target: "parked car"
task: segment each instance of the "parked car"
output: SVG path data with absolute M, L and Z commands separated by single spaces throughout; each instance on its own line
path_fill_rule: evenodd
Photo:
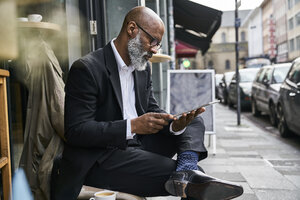
M 227 104 L 228 98 L 228 91 L 230 82 L 235 72 L 231 71 L 233 72 L 225 72 L 223 77 L 221 83 L 219 84 L 221 89 L 219 90 L 223 91 L 218 94 L 220 98 L 221 101 L 225 103 L 223 104 Z
M 222 100 L 221 99 L 221 98 L 219 94 L 223 92 L 222 88 L 220 84 L 224 75 L 222 74 L 215 74 L 215 93 L 216 99 Z
M 240 88 L 240 96 L 241 108 L 250 108 L 251 104 L 251 91 L 253 80 L 255 79 L 256 75 L 259 70 L 259 68 L 250 68 L 246 69 L 241 69 L 239 70 L 240 78 L 239 86 Z M 236 79 L 236 75 L 235 73 L 229 85 L 228 96 L 228 105 L 231 107 L 233 107 L 233 105 L 237 104 L 237 90 Z
M 253 116 L 258 116 L 262 111 L 268 114 L 270 118 L 270 123 L 274 126 L 276 126 L 278 121 L 277 118 L 276 107 L 278 100 L 280 87 L 284 80 L 291 66 L 291 63 L 284 63 L 280 64 L 277 64 L 265 66 L 260 69 L 252 85 L 251 100 L 251 108 Z
M 281 137 L 287 137 L 291 135 L 291 131 L 300 136 L 300 57 L 293 62 L 291 67 L 285 80 L 280 88 L 279 94 L 279 98 L 277 106 L 278 116 L 279 121 L 278 122 L 278 126 Z
M 250 58 L 252 59 L 248 59 L 245 64 L 245 68 L 260 68 L 266 65 L 271 65 L 271 61 L 267 58 Z

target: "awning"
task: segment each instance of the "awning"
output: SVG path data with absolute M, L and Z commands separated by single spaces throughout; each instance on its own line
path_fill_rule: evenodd
M 201 50 L 203 55 L 207 51 L 211 42 L 211 39 L 220 26 L 221 23 L 222 11 L 221 11 L 192 2 L 188 0 L 173 0 L 173 7 L 174 11 L 173 16 L 174 16 L 175 32 L 175 39 L 177 39 L 196 47 Z
M 175 49 L 177 58 L 179 58 L 186 57 L 184 58 L 191 57 L 195 57 L 196 53 L 197 55 L 198 49 L 192 46 L 180 41 L 176 40 L 175 43 L 176 47 Z

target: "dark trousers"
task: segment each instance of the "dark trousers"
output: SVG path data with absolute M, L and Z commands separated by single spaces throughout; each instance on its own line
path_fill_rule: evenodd
M 208 156 L 204 144 L 204 127 L 202 118 L 198 117 L 190 124 L 182 135 L 177 136 L 158 133 L 156 134 L 139 136 L 129 141 L 126 149 L 114 149 L 107 151 L 107 155 L 105 159 L 102 158 L 98 160 L 88 172 L 83 184 L 90 186 L 117 191 L 123 192 L 145 197 L 156 196 L 165 196 L 170 194 L 165 190 L 164 185 L 170 175 L 176 168 L 176 161 L 171 158 L 176 154 L 188 150 L 199 152 L 199 160 L 203 159 Z

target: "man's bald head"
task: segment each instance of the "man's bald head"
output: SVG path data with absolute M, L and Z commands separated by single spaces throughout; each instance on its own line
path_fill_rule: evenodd
M 137 6 L 130 10 L 125 17 L 123 24 L 122 29 L 126 28 L 127 24 L 131 21 L 134 21 L 144 27 L 153 27 L 163 26 L 164 28 L 164 24 L 160 17 L 152 10 L 149 8 L 142 6 Z
M 119 34 L 114 43 L 119 53 L 124 61 L 127 65 L 137 63 L 136 66 L 139 65 L 144 66 L 144 65 L 152 55 L 157 53 L 159 47 L 160 49 L 161 42 L 164 32 L 165 27 L 163 22 L 157 14 L 151 9 L 146 7 L 138 6 L 130 10 L 125 17 L 121 30 Z

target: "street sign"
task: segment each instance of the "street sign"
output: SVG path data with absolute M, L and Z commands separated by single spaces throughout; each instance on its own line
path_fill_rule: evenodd
M 238 9 L 241 5 L 241 0 L 237 1 L 237 7 Z
M 240 27 L 241 22 L 240 18 L 236 18 L 235 21 L 235 27 Z

